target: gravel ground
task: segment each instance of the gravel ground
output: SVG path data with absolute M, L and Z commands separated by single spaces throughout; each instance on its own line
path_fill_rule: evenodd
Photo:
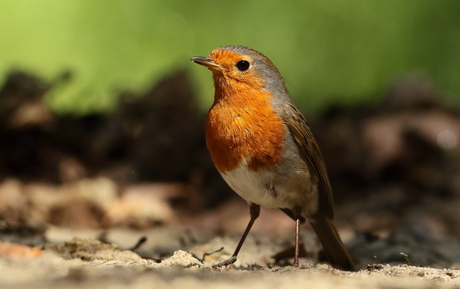
M 186 234 L 200 236 L 206 242 L 189 246 L 189 251 L 171 249 L 180 245 L 172 242 L 177 236 L 185 233 L 184 229 L 164 229 L 139 232 L 116 230 L 106 233 L 104 237 L 127 244 L 144 234 L 149 239 L 155 236 L 162 240 L 162 244 L 170 244 L 171 253 L 165 248 L 154 253 L 152 248 L 158 248 L 158 242 L 148 241 L 136 251 L 119 249 L 116 245 L 99 241 L 91 237 L 96 236 L 101 232 L 95 231 L 75 232 L 54 228 L 47 233 L 47 237 L 52 241 L 40 246 L 34 247 L 4 241 L 0 243 L 0 288 L 184 288 L 298 288 L 302 287 L 317 288 L 443 288 L 458 288 L 460 284 L 460 271 L 456 270 L 402 265 L 375 264 L 364 266 L 359 272 L 346 272 L 334 269 L 326 264 L 312 264 L 309 259 L 304 259 L 300 268 L 276 265 L 267 263 L 270 255 L 281 247 L 268 238 L 250 237 L 244 247 L 238 263 L 232 268 L 212 268 L 213 264 L 229 255 L 227 248 L 203 258 L 202 252 L 211 253 L 216 247 L 232 248 L 237 239 L 205 236 L 195 232 Z M 160 252 L 170 257 L 160 258 L 140 257 L 149 252 L 154 255 Z M 73 235 L 78 235 L 90 238 L 62 240 Z M 193 242 L 201 242 L 199 236 Z

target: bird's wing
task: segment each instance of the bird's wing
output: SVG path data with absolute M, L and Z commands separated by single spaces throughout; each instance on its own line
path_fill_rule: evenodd
M 318 179 L 319 193 L 319 212 L 321 212 L 328 218 L 333 219 L 334 215 L 333 208 L 333 200 L 332 193 L 325 165 L 317 143 L 304 117 L 298 109 L 291 103 L 287 104 L 285 103 L 282 105 L 277 105 L 276 108 L 281 115 L 283 120 L 286 124 L 297 145 L 304 154 L 303 157 L 309 168 L 311 174 L 316 174 Z

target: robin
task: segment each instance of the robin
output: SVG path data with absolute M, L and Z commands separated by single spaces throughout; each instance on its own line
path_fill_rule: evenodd
M 334 214 L 332 193 L 325 165 L 317 143 L 305 119 L 295 105 L 290 97 L 282 76 L 271 60 L 259 52 L 248 47 L 235 45 L 219 47 L 212 51 L 208 57 L 192 57 L 191 61 L 204 66 L 212 71 L 215 88 L 214 101 L 207 116 L 206 125 L 206 142 L 216 168 L 230 187 L 250 205 L 250 220 L 232 256 L 226 264 L 231 264 L 236 261 L 239 252 L 254 222 L 258 218 L 261 206 L 280 209 L 296 222 L 294 267 L 299 267 L 299 236 L 300 224 L 308 220 L 316 232 L 332 266 L 339 269 L 353 271 L 354 267 L 353 262 L 340 238 L 333 221 Z

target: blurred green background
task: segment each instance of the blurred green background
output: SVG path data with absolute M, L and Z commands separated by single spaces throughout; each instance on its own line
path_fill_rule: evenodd
M 331 0 L 287 1 L 267 0 L 211 1 L 99 0 L 1 0 L 0 5 L 0 82 L 4 81 L 6 73 L 13 69 L 25 69 L 49 81 L 67 69 L 74 76 L 70 82 L 55 88 L 49 99 L 51 105 L 56 111 L 84 113 L 111 110 L 119 92 L 126 90 L 140 91 L 172 71 L 183 68 L 191 71 L 204 107 L 209 107 L 213 95 L 210 71 L 189 62 L 191 56 L 206 55 L 217 46 L 239 44 L 250 46 L 264 53 L 276 64 L 285 78 L 292 95 L 304 110 L 314 111 L 332 102 L 350 103 L 362 99 L 374 99 L 396 78 L 415 73 L 425 74 L 433 78 L 443 90 L 449 91 L 454 95 L 460 95 L 460 0 Z

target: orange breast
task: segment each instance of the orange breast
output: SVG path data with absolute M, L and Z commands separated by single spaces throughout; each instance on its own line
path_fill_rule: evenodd
M 256 171 L 264 167 L 271 167 L 280 162 L 282 155 L 283 142 L 286 131 L 285 127 L 280 116 L 275 113 L 270 102 L 270 95 L 264 90 L 228 83 L 228 80 L 218 83 L 219 79 L 215 79 L 216 87 L 216 95 L 214 103 L 209 112 L 206 123 L 206 137 L 207 145 L 217 169 L 222 173 L 229 171 L 239 166 L 243 161 L 247 161 L 248 169 Z

